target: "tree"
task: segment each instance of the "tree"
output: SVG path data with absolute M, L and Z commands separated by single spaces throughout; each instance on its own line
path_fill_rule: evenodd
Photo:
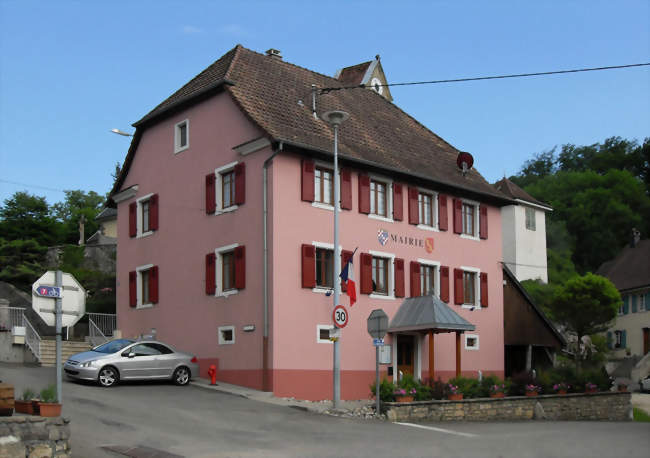
M 6 240 L 33 239 L 40 245 L 47 246 L 55 242 L 57 238 L 57 225 L 54 218 L 52 217 L 50 209 L 46 201 L 45 197 L 35 196 L 25 192 L 17 192 L 10 198 L 5 200 L 3 205 L 0 209 L 0 233 Z
M 39 245 L 37 241 L 33 239 L 23 240 L 15 240 L 7 241 L 0 238 L 0 281 L 4 281 L 13 285 L 17 288 L 23 291 L 29 291 L 33 282 L 37 280 L 45 270 L 42 264 L 44 259 L 47 248 Z
M 519 186 L 523 188 L 530 185 L 543 178 L 554 174 L 557 169 L 557 160 L 555 154 L 555 148 L 544 152 L 535 154 L 533 158 L 525 162 L 521 170 L 518 175 L 510 177 L 510 180 L 514 182 Z
M 610 323 L 616 316 L 619 307 L 622 303 L 621 297 L 615 286 L 605 277 L 589 273 L 580 277 L 574 277 L 558 288 L 550 308 L 554 319 L 566 326 L 568 330 L 573 331 L 577 336 L 578 342 L 581 342 L 582 336 L 594 334 L 605 331 Z M 576 362 L 579 357 L 576 353 Z
M 66 243 L 77 244 L 79 240 L 79 221 L 83 215 L 85 221 L 85 238 L 91 235 L 98 229 L 99 225 L 94 219 L 100 212 L 104 201 L 103 197 L 93 191 L 85 192 L 81 190 L 67 190 L 65 193 L 65 201 L 54 204 L 52 208 L 54 215 L 62 224 L 61 242 Z

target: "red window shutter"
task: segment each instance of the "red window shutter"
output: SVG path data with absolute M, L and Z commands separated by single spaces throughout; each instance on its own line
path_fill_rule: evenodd
M 479 205 L 479 234 L 481 239 L 488 239 L 488 228 L 487 207 L 484 205 Z
M 216 212 L 216 173 L 212 173 L 205 176 L 205 198 L 206 214 L 212 214 Z
M 448 217 L 447 200 L 447 196 L 439 193 L 438 200 L 438 222 L 439 230 L 444 231 L 448 231 Z
M 311 288 L 315 287 L 316 283 L 315 274 L 315 247 L 312 245 L 304 244 L 301 246 L 302 280 L 302 288 Z
M 445 302 L 449 302 L 449 266 L 440 266 L 440 299 Z
M 130 237 L 135 237 L 137 234 L 137 204 L 138 203 L 134 202 L 129 205 L 129 233 Z
M 481 307 L 487 307 L 488 305 L 488 277 L 487 273 L 482 272 L 480 275 L 481 301 Z
M 454 198 L 453 201 L 453 217 L 454 233 L 458 234 L 462 234 L 462 203 L 461 199 Z
M 314 162 L 307 159 L 303 159 L 301 165 L 302 170 L 301 177 L 301 199 L 304 201 L 313 202 L 315 197 L 314 188 Z
M 245 188 L 246 190 L 245 181 L 245 163 L 239 163 L 234 167 L 235 185 L 235 196 L 234 201 L 236 205 L 243 205 L 245 202 Z
M 214 252 L 206 255 L 205 258 L 205 271 L 206 275 L 205 282 L 205 290 L 206 294 L 210 295 L 214 295 L 216 291 L 216 255 Z
M 341 271 L 342 271 L 348 260 L 352 257 L 353 253 L 352 251 L 344 250 L 342 250 L 341 255 Z M 345 292 L 347 289 L 347 287 L 345 283 L 341 282 L 341 291 Z M 351 267 L 354 268 L 353 264 Z
M 245 246 L 239 246 L 234 249 L 235 276 L 235 289 L 244 289 L 245 287 L 246 274 L 245 255 Z
M 370 214 L 370 177 L 367 175 L 359 174 L 358 181 L 358 188 L 359 194 L 358 198 L 359 202 L 359 212 L 361 213 Z
M 153 266 L 150 271 L 149 286 L 149 294 L 150 302 L 154 304 L 158 303 L 159 297 L 158 291 L 159 287 L 159 283 L 158 266 Z
M 413 224 L 415 225 L 419 224 L 419 214 L 418 197 L 419 193 L 417 188 L 409 187 L 408 190 L 408 202 L 409 220 L 409 224 Z
M 397 183 L 393 183 L 393 219 L 397 221 L 403 221 L 403 186 Z
M 360 293 L 368 294 L 372 293 L 373 289 L 372 284 L 372 255 L 365 253 L 361 253 L 360 256 L 361 274 Z
M 150 226 L 150 230 L 154 231 L 158 230 L 159 226 L 159 198 L 158 194 L 153 194 L 150 199 L 150 220 L 149 222 Z
M 416 297 L 421 295 L 420 274 L 420 264 L 414 261 L 410 261 L 410 287 L 411 297 Z
M 130 271 L 129 274 L 129 303 L 130 307 L 137 307 L 137 275 L 136 271 Z
M 405 297 L 405 279 L 404 264 L 404 260 L 397 257 L 394 261 L 394 277 L 395 293 L 395 297 Z
M 340 195 L 341 208 L 347 210 L 352 210 L 352 192 L 351 173 L 349 169 L 341 169 L 341 197 Z
M 454 269 L 454 292 L 455 296 L 454 301 L 456 305 L 462 305 L 464 302 L 463 274 L 463 269 Z

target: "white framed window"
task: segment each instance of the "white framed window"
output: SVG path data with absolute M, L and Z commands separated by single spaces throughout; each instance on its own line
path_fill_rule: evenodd
M 236 161 L 215 169 L 216 214 L 220 214 L 236 210 L 239 206 L 235 204 L 235 175 L 234 170 L 238 162 Z
M 235 267 L 234 250 L 240 245 L 236 243 L 215 249 L 215 254 L 216 256 L 215 263 L 216 285 L 215 296 L 221 296 L 226 297 L 237 293 L 240 291 L 235 288 Z
M 526 229 L 533 231 L 536 231 L 536 212 L 534 208 L 529 207 L 525 207 L 525 225 Z
M 639 296 L 638 303 L 638 311 L 641 312 L 647 310 L 650 308 L 650 304 L 646 303 L 646 297 L 648 297 L 644 294 L 640 294 Z
M 230 345 L 235 344 L 235 326 L 220 326 L 218 329 L 218 345 Z
M 151 303 L 149 295 L 150 287 L 150 279 L 151 269 L 154 267 L 152 263 L 151 264 L 143 265 L 136 268 L 136 286 L 137 296 L 136 309 L 140 309 L 153 307 L 153 303 Z
M 186 119 L 174 125 L 174 153 L 176 154 L 181 152 L 189 148 L 189 119 Z
M 465 345 L 465 349 L 468 350 L 479 350 L 479 336 L 476 334 L 464 334 Z
M 614 343 L 614 348 L 622 348 L 622 339 L 623 331 L 617 330 L 618 331 L 614 331 L 615 340 Z
M 323 343 L 330 344 L 334 343 L 330 340 L 330 330 L 334 329 L 334 325 L 317 325 L 317 330 L 316 339 L 317 343 Z
M 420 265 L 420 293 L 422 296 L 427 295 L 433 295 L 439 298 L 440 294 L 440 263 L 441 262 L 418 258 L 417 261 Z
M 463 272 L 463 285 L 464 301 L 462 307 L 465 308 L 481 308 L 480 299 L 481 295 L 480 286 L 480 269 L 472 267 L 461 266 L 460 268 Z
M 139 238 L 148 236 L 154 233 L 150 228 L 151 197 L 153 196 L 153 192 L 137 199 L 137 233 L 136 237 Z
M 383 299 L 394 299 L 394 263 L 395 255 L 396 254 L 370 250 L 369 253 L 372 257 L 372 275 L 373 291 L 369 296 L 370 298 Z
M 480 225 L 479 216 L 479 209 L 480 205 L 478 202 L 465 199 L 462 199 L 462 230 L 460 236 L 464 238 L 479 240 L 479 229 Z
M 393 184 L 392 180 L 379 176 L 370 174 L 370 212 L 367 217 L 393 223 L 393 195 L 392 188 Z
M 438 231 L 438 194 L 435 192 L 419 188 L 418 193 L 418 198 L 419 220 L 418 228 L 428 230 Z
M 311 290 L 314 292 L 324 293 L 331 292 L 333 287 L 334 260 L 337 258 L 334 254 L 334 245 L 329 243 L 314 241 L 311 243 L 315 248 L 315 276 L 316 286 Z M 342 248 L 339 244 L 339 260 Z
M 311 206 L 333 211 L 334 209 L 335 192 L 334 187 L 334 181 L 333 164 L 321 161 L 316 161 L 314 168 L 314 200 Z M 341 169 L 339 165 L 339 177 L 338 181 L 339 187 L 339 199 L 341 195 Z M 341 210 L 339 201 L 338 208 Z

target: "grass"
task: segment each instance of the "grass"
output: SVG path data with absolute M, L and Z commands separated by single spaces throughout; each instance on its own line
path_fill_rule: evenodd
M 634 421 L 643 422 L 650 422 L 650 415 L 640 408 L 634 407 L 633 410 L 633 417 Z

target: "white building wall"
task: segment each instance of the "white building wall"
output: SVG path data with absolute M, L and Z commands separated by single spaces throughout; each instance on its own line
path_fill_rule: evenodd
M 541 279 L 544 283 L 548 282 L 547 269 L 545 215 L 545 210 L 535 209 L 536 226 L 535 230 L 526 229 L 525 205 L 513 205 L 502 208 L 503 246 L 504 261 L 519 281 L 530 279 Z

